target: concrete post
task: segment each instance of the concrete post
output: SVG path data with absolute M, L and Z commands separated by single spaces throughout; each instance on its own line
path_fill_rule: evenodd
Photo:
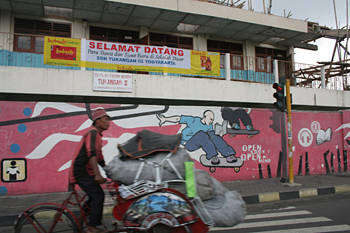
M 11 12 L 7 11 L 1 11 L 0 18 L 0 32 L 4 32 L 0 35 L 0 46 L 2 46 L 2 49 L 11 51 L 13 50 L 13 46 L 8 43 L 8 41 L 13 41 L 13 34 L 9 34 L 7 33 L 11 33 Z
M 149 31 L 147 27 L 140 27 L 139 36 L 139 38 L 142 38 L 148 35 L 149 35 Z
M 73 22 L 72 29 L 72 38 L 76 38 L 81 39 L 79 38 L 84 38 L 83 31 L 85 34 L 85 29 L 83 27 L 83 20 L 79 19 L 75 19 Z
M 274 64 L 273 67 L 273 71 L 275 79 L 275 83 L 279 83 L 278 67 L 278 60 L 274 60 L 273 63 Z
M 231 72 L 230 65 L 230 55 L 231 54 L 227 53 L 225 55 L 225 72 L 226 80 L 229 81 L 231 80 L 231 74 L 230 70 Z
M 205 34 L 200 34 L 196 37 L 194 37 L 193 44 L 193 48 L 194 50 L 203 51 L 207 51 L 207 35 Z
M 244 67 L 247 67 L 248 70 L 255 70 L 255 60 L 251 66 L 250 63 L 250 59 L 255 58 L 255 43 L 254 45 L 252 41 L 247 40 L 246 42 L 245 40 L 245 47 L 244 45 L 245 50 L 245 54 L 243 55 L 247 56 L 247 60 L 246 58 L 244 62 Z
M 321 83 L 322 89 L 326 89 L 325 82 L 325 66 L 322 66 L 321 69 Z

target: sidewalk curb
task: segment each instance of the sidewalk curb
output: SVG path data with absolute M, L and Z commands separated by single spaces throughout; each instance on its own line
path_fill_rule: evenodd
M 256 195 L 248 196 L 244 196 L 243 199 L 246 203 L 247 204 L 256 204 L 260 203 L 276 201 L 293 199 L 309 197 L 316 196 L 333 194 L 350 192 L 350 185 L 341 185 L 343 186 L 328 187 L 324 188 L 304 189 L 302 189 L 298 191 L 282 192 L 278 192 L 266 193 Z

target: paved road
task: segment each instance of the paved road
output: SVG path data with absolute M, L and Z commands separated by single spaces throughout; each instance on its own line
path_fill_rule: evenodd
M 248 212 L 245 221 L 232 228 L 214 228 L 209 232 L 224 232 L 245 233 L 252 232 L 275 233 L 284 233 L 301 232 L 305 233 L 322 232 L 350 232 L 350 220 L 349 216 L 350 202 L 350 194 L 344 194 L 340 195 L 332 195 L 309 198 L 297 201 L 293 200 L 284 201 L 276 203 L 262 204 L 258 204 L 253 206 L 249 206 L 247 210 Z
M 226 233 L 230 232 L 239 233 L 257 232 L 270 233 L 286 233 L 301 232 L 305 233 L 322 232 L 350 232 L 350 220 L 349 216 L 350 202 L 350 193 L 343 193 L 345 194 L 329 195 L 293 200 L 289 200 L 270 203 L 263 203 L 247 206 L 247 213 L 246 220 L 233 228 L 214 228 L 209 232 Z M 0 227 L 0 233 L 12 233 L 12 227 Z M 108 221 L 113 219 L 104 219 Z

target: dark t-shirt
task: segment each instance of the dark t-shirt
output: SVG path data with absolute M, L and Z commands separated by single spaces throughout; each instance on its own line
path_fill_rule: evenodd
M 104 158 L 102 152 L 102 134 L 98 133 L 97 129 L 93 125 L 83 137 L 79 144 L 77 150 L 74 155 L 71 167 L 70 179 L 70 183 L 74 183 L 78 180 L 83 179 L 94 174 L 93 170 L 89 162 L 89 159 L 96 155 L 98 162 L 100 165 L 104 164 Z

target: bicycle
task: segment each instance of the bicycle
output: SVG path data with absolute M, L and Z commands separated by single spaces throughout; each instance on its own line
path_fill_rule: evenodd
M 158 183 L 150 181 L 144 181 L 142 180 L 128 186 L 122 186 L 117 182 L 108 182 L 107 186 L 111 195 L 113 200 L 117 203 L 113 210 L 113 214 L 115 221 L 111 226 L 115 228 L 111 231 L 103 224 L 104 230 L 111 232 L 125 232 L 172 233 L 189 233 L 200 232 L 204 233 L 208 231 L 208 227 L 210 220 L 198 211 L 198 207 L 201 206 L 198 199 L 187 200 L 186 196 L 175 190 L 168 189 L 165 183 Z M 87 227 L 87 215 L 88 209 L 86 209 L 84 200 L 87 195 L 82 196 L 75 190 L 75 186 L 72 184 L 72 191 L 69 196 L 62 204 L 52 203 L 41 203 L 30 207 L 21 214 L 16 220 L 14 230 L 15 233 L 48 233 L 67 232 L 80 233 L 84 232 L 84 223 Z M 142 199 L 154 195 L 156 196 L 160 194 L 173 196 L 187 204 L 187 209 L 184 203 L 180 210 L 188 213 L 178 222 L 166 212 L 159 213 L 155 213 L 149 216 L 148 225 L 144 226 L 140 225 L 135 228 L 135 219 L 133 214 L 138 201 Z M 81 216 L 79 221 L 75 214 L 68 207 L 68 205 L 78 206 Z M 200 219 L 207 219 L 208 221 L 204 222 Z
M 62 232 L 71 232 L 78 233 L 83 232 L 83 224 L 87 225 L 87 219 L 86 217 L 89 210 L 85 203 L 86 194 L 82 196 L 75 190 L 75 185 L 71 184 L 72 191 L 67 199 L 60 204 L 48 202 L 44 203 L 40 203 L 30 207 L 22 213 L 19 216 L 15 222 L 14 229 L 14 233 L 20 233 L 43 232 L 47 233 Z M 68 205 L 78 206 L 81 216 L 79 220 L 76 216 L 68 207 Z

